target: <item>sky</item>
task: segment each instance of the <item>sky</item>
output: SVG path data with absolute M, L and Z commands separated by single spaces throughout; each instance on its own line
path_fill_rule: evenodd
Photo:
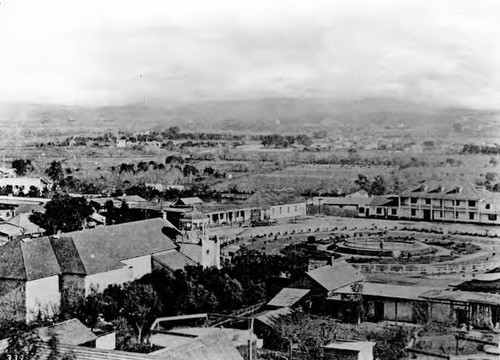
M 136 0 L 0 0 L 0 102 L 36 102 L 75 105 L 113 105 L 134 102 L 161 101 L 172 103 L 184 101 L 300 96 L 330 98 L 334 100 L 348 101 L 377 97 L 386 97 L 432 105 L 500 109 L 500 0 L 438 0 Z

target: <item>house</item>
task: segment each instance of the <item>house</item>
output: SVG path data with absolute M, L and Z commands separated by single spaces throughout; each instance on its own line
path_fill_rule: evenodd
M 20 238 L 25 236 L 25 230 L 23 227 L 9 223 L 10 222 L 1 222 L 0 225 L 0 245 L 4 245 L 3 244 L 14 239 Z
M 0 177 L 0 188 L 5 187 L 12 187 L 12 194 L 16 195 L 21 192 L 25 193 L 29 192 L 31 187 L 35 188 L 41 192 L 45 191 L 50 190 L 52 186 L 52 182 L 48 179 L 43 177 L 39 178 L 19 177 L 14 177 L 4 178 Z
M 35 340 L 47 344 L 54 338 L 57 340 L 58 345 L 80 346 L 89 348 L 106 349 L 111 350 L 115 349 L 116 342 L 115 331 L 109 331 L 98 335 L 92 331 L 79 320 L 74 318 L 54 324 L 48 326 L 37 328 L 26 334 L 27 337 L 34 335 Z M 10 338 L 0 340 L 0 354 L 5 352 L 8 349 Z
M 312 309 L 320 312 L 325 311 L 334 313 L 338 311 L 337 304 L 330 301 L 332 296 L 337 289 L 357 283 L 361 282 L 364 278 L 356 269 L 346 262 L 342 260 L 332 261 L 332 265 L 323 266 L 306 272 L 304 277 L 292 286 L 311 290 L 308 296 L 310 296 Z
M 331 360 L 343 360 L 347 359 L 352 360 L 373 360 L 373 348 L 376 344 L 375 342 L 365 341 L 336 341 L 322 347 L 323 353 L 323 358 Z
M 213 226 L 240 224 L 251 221 L 252 213 L 259 210 L 258 209 L 248 206 L 240 204 L 216 203 L 212 203 L 210 204 L 201 204 L 195 208 L 207 216 L 209 220 L 208 225 Z
M 261 210 L 249 206 L 238 204 L 216 203 L 205 203 L 196 196 L 191 198 L 181 198 L 174 203 L 171 207 L 165 209 L 166 215 L 168 220 L 181 229 L 190 228 L 190 226 L 198 227 L 202 222 L 206 226 L 215 226 L 241 224 L 250 221 L 255 213 Z
M 399 197 L 395 195 L 388 195 L 386 196 L 376 196 L 372 198 L 364 208 L 365 212 L 363 214 L 363 207 L 359 207 L 358 212 L 358 216 L 363 216 L 375 218 L 390 219 L 398 219 L 398 213 Z
M 361 189 L 358 190 L 353 192 L 345 195 L 346 198 L 366 198 L 370 197 L 369 193 L 365 190 Z
M 492 330 L 496 329 L 500 329 L 500 294 L 465 291 L 433 290 L 421 295 L 422 298 L 429 301 L 431 314 L 432 319 L 443 322 L 453 322 L 458 326 L 462 324 L 469 324 L 476 328 L 488 329 Z
M 421 297 L 424 294 L 434 290 L 440 290 L 435 287 L 424 286 L 391 284 L 367 282 L 363 282 L 355 289 L 351 286 L 345 286 L 334 291 L 331 298 L 341 302 L 345 302 L 347 306 L 342 310 L 349 311 L 348 304 L 355 295 L 361 295 L 365 311 L 364 317 L 369 321 L 376 322 L 382 321 L 407 322 L 420 323 L 428 320 L 429 310 L 427 300 Z
M 398 210 L 398 217 L 413 220 L 460 222 L 482 224 L 500 224 L 500 194 L 491 192 L 482 187 L 470 183 L 466 183 L 434 181 L 425 181 L 416 186 L 402 192 L 399 196 L 400 198 Z
M 306 199 L 298 195 L 296 195 L 294 191 L 282 191 L 278 192 L 271 190 L 262 190 L 256 192 L 250 196 L 248 198 L 243 204 L 246 206 L 261 210 L 261 214 L 255 214 L 261 217 L 254 220 L 271 219 L 276 219 L 291 218 L 306 215 Z
M 6 196 L 0 196 L 0 218 L 4 220 L 8 220 L 21 212 L 32 212 L 32 210 L 42 212 L 44 211 L 43 206 L 51 199 L 41 198 L 30 198 L 26 197 Z
M 113 284 L 120 284 L 137 279 L 149 273 L 156 267 L 172 271 L 182 268 L 187 265 L 220 266 L 220 242 L 216 239 L 210 239 L 203 232 L 202 237 L 185 238 L 170 222 L 157 218 L 68 233 L 58 236 L 14 240 L 0 247 L 0 308 L 6 313 L 1 315 L 24 319 L 29 322 L 39 313 L 50 315 L 54 313 L 62 302 L 88 294 L 93 289 L 100 291 Z M 187 246 L 190 250 L 184 254 L 182 245 Z
M 109 349 L 93 348 L 87 346 L 60 344 L 58 346 L 58 351 L 55 355 L 48 343 L 42 342 L 36 345 L 36 351 L 34 358 L 42 360 L 63 360 L 67 359 L 84 360 L 181 360 L 243 360 L 243 358 L 238 352 L 231 342 L 223 332 L 217 329 L 213 329 L 211 333 L 201 336 L 193 338 L 188 342 L 181 343 L 168 348 L 164 348 L 150 353 L 140 353 L 121 351 Z M 1 355 L 5 354 L 5 349 L 0 349 Z
M 208 327 L 208 314 L 196 314 L 192 315 L 187 315 L 159 318 L 155 320 L 150 329 L 151 336 L 149 340 L 153 345 L 164 348 L 152 354 L 160 354 L 175 348 L 188 346 L 198 339 L 215 336 L 220 339 L 225 343 L 229 340 L 233 350 L 229 352 L 238 359 L 238 354 L 248 360 L 249 343 L 252 343 L 252 359 L 256 359 L 257 352 L 257 348 L 261 346 L 261 342 L 254 333 L 249 331 L 249 329 L 242 329 L 222 327 L 218 328 L 212 327 Z M 185 326 L 187 322 L 196 323 L 204 322 L 199 326 Z M 227 346 L 228 351 L 231 348 Z
M 288 307 L 282 307 L 274 309 L 266 310 L 255 315 L 254 320 L 254 329 L 255 333 L 259 338 L 263 339 L 264 344 L 267 344 L 268 340 L 274 338 L 278 329 L 278 325 L 280 320 L 284 317 L 289 316 L 293 314 L 293 310 Z
M 352 197 L 313 197 L 312 204 L 321 207 L 333 207 L 341 209 L 352 210 L 364 214 L 366 206 L 373 200 L 371 198 L 359 197 L 356 196 Z
M 32 214 L 26 213 L 22 213 L 17 215 L 5 222 L 0 222 L 0 241 L 8 241 L 19 238 L 24 238 L 37 237 L 41 236 L 45 233 L 45 229 L 43 229 L 30 221 L 28 217 Z
M 195 205 L 199 205 L 203 204 L 203 201 L 198 197 L 188 197 L 186 198 L 180 198 L 175 202 L 173 206 L 176 207 L 194 207 Z

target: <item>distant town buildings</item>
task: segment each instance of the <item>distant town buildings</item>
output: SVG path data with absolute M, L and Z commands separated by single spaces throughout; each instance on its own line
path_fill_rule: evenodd
M 8 187 L 12 187 L 12 194 L 15 195 L 19 194 L 21 192 L 28 193 L 32 187 L 36 188 L 40 192 L 49 190 L 52 186 L 52 182 L 48 179 L 43 177 L 39 178 L 19 177 L 0 177 L 0 188 Z

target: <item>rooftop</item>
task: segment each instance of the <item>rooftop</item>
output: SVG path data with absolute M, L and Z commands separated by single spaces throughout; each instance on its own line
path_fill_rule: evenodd
M 112 259 L 116 261 L 152 254 L 178 248 L 174 241 L 179 232 L 170 222 L 159 218 L 151 219 L 107 226 L 63 234 L 66 237 L 71 237 L 88 273 L 90 274 L 103 271 L 105 263 Z
M 421 295 L 422 298 L 428 299 L 436 301 L 447 301 L 469 303 L 473 303 L 491 305 L 496 305 L 500 304 L 500 294 L 484 293 L 480 292 L 462 291 L 438 290 L 434 290 L 428 292 Z
M 351 351 L 356 351 L 358 352 L 368 348 L 372 348 L 376 344 L 375 342 L 365 341 L 348 341 L 344 342 L 337 342 L 331 343 L 325 346 L 322 347 L 324 348 L 331 349 L 335 349 Z
M 44 327 L 36 329 L 36 332 L 42 341 L 49 341 L 53 335 L 57 338 L 60 344 L 73 345 L 81 345 L 95 340 L 98 337 L 78 319 L 74 318 L 66 321 L 55 324 L 51 326 Z
M 468 182 L 463 182 L 437 181 L 431 180 L 433 181 L 425 181 L 418 185 L 403 191 L 399 196 L 408 197 L 435 198 L 445 199 L 478 200 L 490 197 L 492 193 L 475 185 L 475 184 Z
M 364 278 L 358 271 L 345 261 L 341 260 L 342 261 L 334 261 L 332 265 L 324 266 L 310 271 L 306 273 L 309 277 L 329 292 L 340 288 L 363 280 Z
M 398 206 L 398 202 L 399 200 L 397 196 L 393 195 L 388 195 L 386 196 L 376 196 L 370 199 L 371 201 L 367 204 L 370 206 Z
M 407 285 L 401 285 L 367 282 L 363 282 L 360 294 L 369 296 L 399 299 L 422 300 L 421 295 L 432 290 L 439 290 L 436 287 Z M 350 285 L 335 290 L 335 294 L 354 294 L 354 292 Z
M 172 270 L 172 271 L 185 269 L 183 267 L 190 265 L 194 267 L 197 263 L 182 253 L 176 250 L 170 250 L 163 253 L 154 255 L 153 259 L 160 263 L 162 265 Z
M 283 307 L 291 307 L 305 297 L 310 291 L 309 289 L 287 288 L 283 288 L 278 294 L 267 303 L 268 306 Z
M 276 326 L 276 323 L 281 317 L 286 316 L 292 314 L 292 310 L 288 307 L 284 307 L 273 310 L 268 310 L 262 313 L 258 314 L 255 318 L 255 319 L 272 328 Z

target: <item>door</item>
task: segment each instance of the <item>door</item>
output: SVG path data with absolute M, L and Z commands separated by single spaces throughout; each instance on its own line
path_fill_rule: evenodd
M 381 301 L 375 301 L 374 306 L 375 317 L 375 321 L 379 322 L 384 320 L 384 303 Z
M 430 222 L 431 218 L 431 211 L 429 210 L 423 210 L 424 220 L 429 220 Z

